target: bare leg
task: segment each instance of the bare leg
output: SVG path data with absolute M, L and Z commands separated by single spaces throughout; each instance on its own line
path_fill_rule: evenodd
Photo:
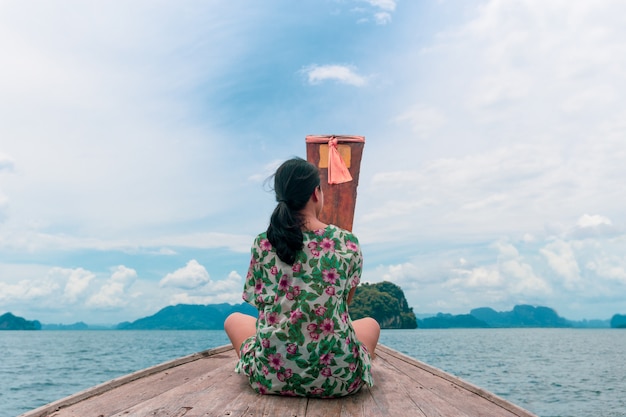
M 360 342 L 364 344 L 368 350 L 372 359 L 375 357 L 375 349 L 379 339 L 380 333 L 380 327 L 378 323 L 375 319 L 368 317 L 356 320 L 352 322 L 353 327 Z
M 248 337 L 253 336 L 256 332 L 256 318 L 248 315 L 236 312 L 227 317 L 224 323 L 224 329 L 228 336 L 236 352 L 238 357 L 240 357 L 240 349 L 241 345 Z

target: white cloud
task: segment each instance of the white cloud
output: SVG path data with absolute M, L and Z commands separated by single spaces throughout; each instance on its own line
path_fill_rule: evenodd
M 186 265 L 186 266 L 166 275 L 159 283 L 159 287 L 173 287 L 187 289 L 195 289 L 205 285 L 211 281 L 210 277 L 205 267 L 200 264 L 195 260 L 191 259 Z
M 432 138 L 436 132 L 446 121 L 446 117 L 440 109 L 423 105 L 416 104 L 413 108 L 403 113 L 396 117 L 396 122 L 407 122 L 420 139 L 427 138 Z
M 579 218 L 574 227 L 569 230 L 568 236 L 575 239 L 595 238 L 602 237 L 610 237 L 615 236 L 621 233 L 620 228 L 616 227 L 609 218 L 599 215 L 591 215 L 585 214 Z
M 371 5 L 381 9 L 384 10 L 389 11 L 391 12 L 395 10 L 396 6 L 396 1 L 394 0 L 364 0 Z
M 578 227 L 583 228 L 594 227 L 602 225 L 612 225 L 611 220 L 603 216 L 599 215 L 591 215 L 585 214 L 579 218 L 576 224 Z
M 121 265 L 112 269 L 112 273 L 110 277 L 101 287 L 98 292 L 91 296 L 85 304 L 89 307 L 99 309 L 113 309 L 126 306 L 129 302 L 129 297 L 127 291 L 137 278 L 137 272 L 133 269 Z
M 0 153 L 0 173 L 5 172 L 12 172 L 14 169 L 14 162 L 12 158 L 11 158 L 7 155 L 1 152 Z
M 13 304 L 21 302 L 37 302 L 46 298 L 57 291 L 61 287 L 58 283 L 48 278 L 44 279 L 36 280 L 22 280 L 13 284 L 0 281 L 0 300 L 4 303 L 10 302 Z
M 390 13 L 384 12 L 379 12 L 374 14 L 374 17 L 376 24 L 381 25 L 385 25 L 391 22 L 392 18 Z
M 581 289 L 582 285 L 582 281 L 580 273 L 580 269 L 574 252 L 570 243 L 561 240 L 557 240 L 548 244 L 539 251 L 544 255 L 552 269 L 557 273 L 559 277 L 563 279 L 563 284 L 567 290 L 572 290 Z
M 588 270 L 592 271 L 601 279 L 617 281 L 626 287 L 626 261 L 623 257 L 606 255 L 605 253 L 597 256 L 585 265 Z
M 367 280 L 388 279 L 401 283 L 417 312 L 447 306 L 461 312 L 482 304 L 508 310 L 517 301 L 536 301 L 568 307 L 575 301 L 608 317 L 624 304 L 604 302 L 624 290 L 624 223 L 626 160 L 626 84 L 626 3 L 602 0 L 591 2 L 481 1 L 450 8 L 448 3 L 373 1 L 319 3 L 303 15 L 298 8 L 253 7 L 210 2 L 193 10 L 162 4 L 146 13 L 144 2 L 128 4 L 122 14 L 117 3 L 75 7 L 70 15 L 44 2 L 34 11 L 18 2 L 6 3 L 0 16 L 0 114 L 0 262 L 30 262 L 40 270 L 19 275 L 1 274 L 2 306 L 57 304 L 54 311 L 71 310 L 76 317 L 90 310 L 84 301 L 127 306 L 106 312 L 107 316 L 139 314 L 135 303 L 127 302 L 142 290 L 142 307 L 157 310 L 172 297 L 200 301 L 220 298 L 210 290 L 225 284 L 221 297 L 240 300 L 234 281 L 209 279 L 225 275 L 249 248 L 253 233 L 266 222 L 273 203 L 271 194 L 256 196 L 261 182 L 275 170 L 262 167 L 304 151 L 302 140 L 310 128 L 367 135 L 354 229 L 366 250 Z M 100 257 L 133 263 L 142 279 L 125 286 L 100 267 Z M 177 276 L 180 261 L 196 258 L 199 248 L 219 259 L 194 279 Z M 85 275 L 50 275 L 49 259 L 64 259 L 64 267 L 81 265 Z M 158 286 L 172 270 L 170 278 L 192 288 Z M 313 62 L 346 64 L 309 66 L 293 77 L 294 70 Z M 145 265 L 157 258 L 160 270 Z M 328 19 L 337 23 L 329 33 Z M 373 26 L 354 24 L 359 19 Z
M 63 294 L 65 299 L 68 303 L 75 303 L 80 295 L 81 295 L 88 289 L 89 285 L 95 277 L 95 274 L 82 268 L 71 269 L 57 268 L 53 268 L 50 273 L 51 275 L 63 277 L 66 281 Z
M 236 271 L 231 271 L 225 279 L 214 281 L 210 281 L 206 283 L 201 287 L 193 289 L 193 292 L 187 292 L 177 293 L 171 296 L 169 301 L 172 305 L 181 303 L 186 304 L 205 304 L 224 303 L 239 304 L 243 302 L 242 297 L 243 281 L 241 277 Z
M 368 78 L 358 74 L 354 68 L 346 65 L 313 65 L 303 69 L 302 71 L 307 77 L 309 84 L 319 84 L 325 81 L 333 81 L 358 87 L 366 86 Z

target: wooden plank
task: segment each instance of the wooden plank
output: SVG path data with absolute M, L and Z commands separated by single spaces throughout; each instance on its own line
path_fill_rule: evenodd
M 246 378 L 233 372 L 237 357 L 231 347 L 223 347 L 191 355 L 116 379 L 25 414 L 20 417 L 120 417 L 139 416 L 196 417 L 205 416 L 244 417 L 311 417 L 330 416 L 353 417 L 413 416 L 422 417 L 533 417 L 533 414 L 469 383 L 379 344 L 377 357 L 373 362 L 374 387 L 365 387 L 357 394 L 339 399 L 314 399 L 256 394 L 249 385 Z
M 228 401 L 233 398 L 233 393 L 241 390 L 241 378 L 232 371 L 235 363 L 231 360 L 208 372 L 197 378 L 192 379 L 180 385 L 166 391 L 157 397 L 152 398 L 112 415 L 118 417 L 131 415 L 144 416 L 153 416 L 158 415 L 169 416 L 178 414 L 182 408 L 187 415 L 196 415 L 200 409 L 204 412 L 214 408 L 214 404 L 224 400 Z
M 87 415 L 88 411 L 95 410 L 100 410 L 102 415 L 112 415 L 118 412 L 129 408 L 139 403 L 158 396 L 170 389 L 202 375 L 211 370 L 211 366 L 218 365 L 218 361 L 205 361 L 207 366 L 177 366 L 159 373 L 129 382 L 123 389 L 112 389 L 89 398 L 89 401 L 81 401 L 63 413 L 59 412 L 55 416 L 81 417 Z M 218 359 L 219 355 L 213 358 Z
M 379 400 L 385 404 L 386 415 L 411 415 L 429 417 L 469 417 L 465 413 L 446 401 L 430 394 L 419 381 L 422 377 L 414 378 L 403 371 L 401 373 L 389 360 L 388 352 L 380 351 L 375 359 L 376 365 L 375 384 L 385 388 L 380 390 Z
M 427 386 L 429 391 L 462 409 L 470 415 L 501 417 L 509 416 L 514 417 L 533 417 L 533 414 L 485 390 L 443 371 L 383 346 L 381 350 L 386 352 L 389 364 L 395 368 L 398 373 L 404 374 L 422 385 Z M 412 392 L 419 392 L 417 389 Z
M 127 404 L 142 400 L 142 397 L 149 398 L 160 395 L 169 386 L 175 386 L 186 380 L 194 377 L 193 369 L 184 365 L 191 363 L 196 363 L 203 358 L 211 358 L 202 363 L 209 368 L 220 365 L 221 361 L 225 358 L 230 361 L 235 353 L 231 346 L 223 346 L 217 348 L 185 356 L 108 381 L 23 414 L 19 417 L 44 417 L 52 415 L 56 417 L 75 416 L 83 417 L 88 414 L 73 414 L 73 410 L 80 410 L 83 406 L 92 409 L 96 406 L 100 408 L 105 415 L 112 415 Z M 206 372 L 207 368 L 197 369 L 198 373 Z M 116 405 L 115 401 L 120 401 Z M 78 404 L 70 409 L 74 404 Z

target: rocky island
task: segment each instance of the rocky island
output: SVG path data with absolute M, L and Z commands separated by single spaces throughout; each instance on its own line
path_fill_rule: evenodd
M 0 316 L 0 330 L 41 330 L 41 324 L 38 320 L 30 321 L 25 319 L 21 317 L 16 316 L 9 312 L 8 312 Z

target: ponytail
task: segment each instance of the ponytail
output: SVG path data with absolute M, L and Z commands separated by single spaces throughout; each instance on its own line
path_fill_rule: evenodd
M 319 171 L 315 166 L 300 158 L 294 158 L 283 163 L 274 174 L 274 189 L 278 203 L 271 216 L 267 232 L 268 239 L 276 251 L 279 258 L 288 265 L 293 265 L 298 251 L 303 249 L 303 234 L 302 229 L 304 220 L 300 212 L 306 205 L 314 190 L 320 183 Z

